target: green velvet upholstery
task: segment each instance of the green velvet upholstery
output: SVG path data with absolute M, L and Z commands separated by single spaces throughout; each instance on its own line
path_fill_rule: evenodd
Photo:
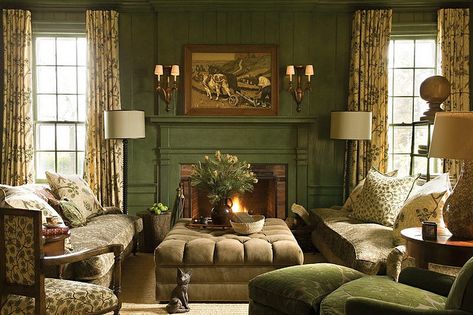
M 332 315 L 339 314 L 345 314 L 345 305 L 348 299 L 355 297 L 363 297 L 395 304 L 402 305 L 415 309 L 428 309 L 439 310 L 444 309 L 445 303 L 447 298 L 443 296 L 424 290 L 398 283 L 385 276 L 368 276 L 345 284 L 340 287 L 327 296 L 321 303 L 320 308 L 320 314 L 328 314 Z
M 424 269 L 417 268 L 413 267 L 408 267 L 403 270 L 400 275 L 398 281 L 401 283 L 421 289 L 436 293 L 441 295 L 447 297 L 455 280 L 455 277 L 440 273 Z
M 459 309 L 470 312 L 473 312 L 473 258 L 470 258 L 465 264 L 460 271 L 450 291 L 445 307 L 448 310 Z
M 272 314 L 271 309 L 275 310 L 283 314 L 296 314 L 300 315 L 309 314 L 317 314 L 320 302 L 331 292 L 343 284 L 365 276 L 364 274 L 353 269 L 342 266 L 331 264 L 313 264 L 307 265 L 290 267 L 269 272 L 256 277 L 250 281 L 249 285 L 250 303 L 250 314 Z

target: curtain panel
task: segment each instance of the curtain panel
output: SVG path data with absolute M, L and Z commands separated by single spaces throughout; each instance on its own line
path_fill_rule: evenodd
M 458 9 L 440 9 L 438 12 L 438 41 L 441 53 L 441 63 L 442 75 L 446 77 L 451 83 L 451 94 L 443 104 L 445 111 L 450 111 L 454 112 L 463 111 L 470 111 L 470 97 L 469 60 L 470 56 L 469 47 L 469 9 L 460 8 Z M 456 160 L 446 160 L 445 166 L 445 170 L 449 172 L 452 177 L 456 178 L 460 173 L 460 161 Z
M 351 51 L 351 59 L 349 71 L 349 86 L 348 111 L 372 111 L 372 141 L 351 141 L 346 152 L 345 183 L 344 190 L 345 196 L 356 186 L 358 182 L 366 176 L 369 169 L 373 166 L 382 172 L 386 171 L 388 155 L 387 132 L 388 126 L 387 113 L 388 91 L 388 51 L 391 31 L 392 15 L 392 10 L 359 10 L 354 13 L 352 28 Z
M 32 46 L 31 21 L 31 12 L 23 10 L 3 10 L 2 28 L 3 32 L 3 96 L 2 139 L 0 183 L 10 185 L 20 185 L 33 182 L 33 132 L 31 92 L 32 82 L 31 66 Z
M 119 75 L 119 48 L 118 25 L 118 13 L 114 11 L 98 11 L 86 10 L 86 34 L 88 49 L 88 98 L 87 121 L 87 137 L 84 176 L 95 193 L 102 205 L 122 207 L 123 167 L 123 149 L 121 140 L 105 140 L 104 133 L 103 113 L 107 110 L 121 110 Z

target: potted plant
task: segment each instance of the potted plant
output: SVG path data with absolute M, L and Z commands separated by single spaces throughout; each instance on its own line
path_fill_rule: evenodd
M 237 156 L 228 154 L 222 155 L 220 151 L 216 151 L 213 159 L 205 155 L 204 160 L 193 166 L 191 177 L 191 184 L 199 189 L 207 191 L 209 200 L 213 207 L 211 212 L 212 224 L 228 225 L 231 212 L 231 199 L 229 199 L 233 194 L 247 192 L 253 190 L 253 185 L 258 182 L 255 175 L 251 170 L 251 165 L 244 161 L 239 161 Z

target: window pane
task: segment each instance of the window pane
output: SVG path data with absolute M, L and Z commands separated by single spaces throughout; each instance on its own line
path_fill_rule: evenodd
M 388 55 L 388 68 L 393 68 L 394 65 L 393 61 L 394 53 L 394 41 L 390 41 Z
M 435 74 L 435 70 L 433 69 L 416 69 L 415 74 L 415 87 L 414 91 L 416 96 L 419 96 L 420 94 L 420 86 L 423 81 L 427 78 Z
M 58 95 L 58 120 L 61 121 L 76 121 L 77 119 L 77 96 L 75 95 Z
M 76 78 L 76 68 L 74 67 L 57 67 L 58 79 L 58 93 L 77 93 Z
M 37 102 L 36 106 L 37 112 L 37 120 L 42 121 L 51 121 L 56 120 L 56 96 L 54 95 L 38 95 L 37 98 Z
M 76 172 L 76 153 L 74 152 L 57 152 L 57 171 L 58 173 L 69 174 L 75 174 Z
M 430 170 L 431 174 L 439 174 L 443 173 L 443 164 L 441 159 L 435 158 L 431 158 L 430 161 Z
M 416 126 L 415 130 L 414 149 L 417 151 L 419 145 L 424 145 L 426 146 L 428 141 L 427 138 L 428 131 L 427 126 Z
M 398 176 L 404 176 L 409 174 L 410 166 L 410 156 L 408 155 L 395 155 L 394 157 L 393 170 L 398 170 Z
M 56 76 L 55 67 L 53 66 L 37 66 L 36 69 L 36 77 L 37 93 L 55 93 L 56 91 Z
M 83 125 L 77 125 L 77 149 L 80 150 L 85 150 L 85 138 L 86 140 L 85 126 Z
M 78 162 L 77 169 L 77 174 L 81 176 L 83 175 L 84 163 L 84 159 L 85 153 L 83 152 L 78 152 L 77 155 L 77 164 Z
M 394 69 L 394 86 L 393 95 L 396 96 L 412 96 L 413 94 L 413 70 L 411 69 Z
M 85 95 L 78 95 L 78 121 L 85 122 L 86 118 L 86 99 Z
M 390 69 L 388 71 L 388 95 L 393 95 L 393 71 L 394 70 Z
M 86 68 L 84 67 L 79 67 L 77 68 L 78 74 L 78 89 L 77 93 L 81 94 L 85 94 L 86 92 Z
M 55 153 L 53 152 L 36 152 L 35 156 L 36 162 L 36 175 L 35 175 L 37 179 L 46 179 L 45 172 L 46 171 L 55 171 Z
M 36 149 L 39 150 L 54 150 L 55 148 L 55 132 L 54 125 L 52 124 L 37 124 L 36 127 Z
M 74 38 L 58 38 L 57 41 L 57 64 L 60 65 L 75 65 L 76 63 L 76 39 Z
M 413 174 L 424 174 L 425 176 L 427 169 L 427 159 L 423 157 L 414 157 L 414 165 Z
M 412 128 L 410 127 L 395 127 L 394 130 L 394 141 L 393 148 L 394 152 L 399 153 L 410 153 L 411 145 L 411 136 Z
M 394 97 L 393 99 L 394 103 L 393 108 L 393 123 L 411 123 L 412 121 L 412 98 L 403 97 Z
M 54 65 L 55 63 L 55 39 L 53 38 L 44 38 L 40 37 L 36 39 L 36 51 L 35 49 L 36 57 L 36 64 L 39 65 Z
M 420 119 L 420 117 L 422 117 L 424 112 L 428 109 L 428 105 L 426 101 L 425 101 L 419 97 L 415 97 L 414 100 L 414 119 L 415 121 L 419 121 Z
M 86 65 L 87 54 L 86 39 L 84 38 L 78 38 L 77 41 L 77 51 L 78 55 L 77 62 L 78 65 Z
M 416 40 L 416 52 L 415 61 L 416 67 L 430 67 L 434 68 L 436 64 L 435 52 L 436 52 L 436 40 Z
M 389 125 L 388 132 L 388 150 L 389 154 L 392 154 L 394 152 L 393 149 L 394 148 L 393 141 L 393 129 L 396 127 L 390 126 Z
M 414 65 L 414 42 L 411 40 L 397 40 L 395 41 L 394 50 L 394 67 L 413 67 Z
M 75 143 L 76 145 L 75 139 L 76 135 L 75 134 L 75 125 L 65 124 L 58 124 L 57 127 L 57 150 L 75 150 Z

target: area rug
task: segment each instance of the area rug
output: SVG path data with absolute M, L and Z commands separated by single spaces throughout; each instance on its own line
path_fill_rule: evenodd
M 195 315 L 248 315 L 248 304 L 244 303 L 236 304 L 223 304 L 214 303 L 210 304 L 204 303 L 192 303 L 189 305 L 191 309 L 190 312 L 184 314 Z M 164 314 L 168 314 L 165 309 L 165 304 L 143 304 L 127 303 L 123 303 L 122 308 L 119 314 L 124 314 L 129 315 L 134 314 L 145 315 Z

